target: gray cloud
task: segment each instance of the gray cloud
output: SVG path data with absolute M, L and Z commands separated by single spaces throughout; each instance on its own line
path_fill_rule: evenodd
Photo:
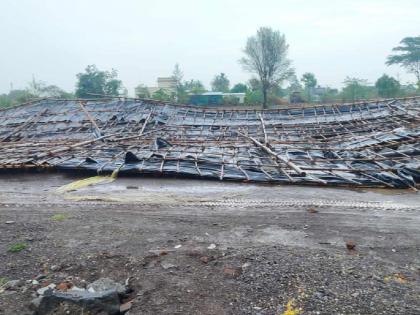
M 259 26 L 270 26 L 284 33 L 290 46 L 290 56 L 299 75 L 308 71 L 314 72 L 322 85 L 339 86 L 347 75 L 364 78 L 372 82 L 384 72 L 397 76 L 404 82 L 415 80 L 401 68 L 384 66 L 385 58 L 404 36 L 419 36 L 419 22 L 420 2 L 407 0 L 395 1 L 380 0 L 360 1 L 293 1 L 205 0 L 151 1 L 127 0 L 119 1 L 97 0 L 1 0 L 0 5 L 0 92 L 7 92 L 12 81 L 15 88 L 23 88 L 34 74 L 36 78 L 69 90 L 74 90 L 75 74 L 81 71 L 89 64 L 95 64 L 102 69 L 116 68 L 130 94 L 138 83 L 154 84 L 157 76 L 170 75 L 175 63 L 180 63 L 186 78 L 201 79 L 207 86 L 216 73 L 225 72 L 233 83 L 247 80 L 251 76 L 242 70 L 237 61 L 242 55 L 241 51 L 248 36 L 253 35 Z

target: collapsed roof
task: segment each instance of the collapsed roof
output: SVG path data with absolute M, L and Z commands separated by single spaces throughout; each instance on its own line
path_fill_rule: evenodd
M 420 182 L 419 117 L 420 97 L 336 105 L 318 105 L 310 107 L 264 110 L 237 110 L 218 108 L 207 109 L 145 100 L 115 99 L 85 101 L 81 100 L 61 100 L 47 99 L 0 111 L 0 169 L 51 168 L 59 170 L 88 170 L 100 173 L 117 171 L 121 174 L 175 176 L 287 184 L 304 184 L 372 187 L 415 188 Z

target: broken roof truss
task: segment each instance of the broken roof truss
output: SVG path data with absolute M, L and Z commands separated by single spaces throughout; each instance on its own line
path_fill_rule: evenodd
M 296 184 L 385 187 L 416 189 L 420 181 L 419 115 L 420 97 L 336 105 L 318 105 L 310 107 L 266 110 L 234 110 L 219 108 L 208 109 L 142 100 L 97 100 L 93 101 L 47 99 L 0 111 L 0 169 L 51 168 L 62 170 L 88 170 L 100 173 L 118 170 L 120 174 L 137 174 L 192 177 L 228 180 Z

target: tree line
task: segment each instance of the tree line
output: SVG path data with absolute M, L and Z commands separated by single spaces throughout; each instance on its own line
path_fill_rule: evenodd
M 231 85 L 230 81 L 225 73 L 216 74 L 211 82 L 210 90 L 216 92 L 245 93 L 245 104 L 250 105 L 262 104 L 264 109 L 270 104 L 284 104 L 287 100 L 291 102 L 346 102 L 367 99 L 412 96 L 420 93 L 420 36 L 404 38 L 397 47 L 393 48 L 393 54 L 389 55 L 386 61 L 386 65 L 400 65 L 415 76 L 417 80 L 415 84 L 402 85 L 398 79 L 384 74 L 373 83 L 360 78 L 345 77 L 342 90 L 319 85 L 315 74 L 308 72 L 298 78 L 288 56 L 289 47 L 286 42 L 285 35 L 268 27 L 261 27 L 254 36 L 248 38 L 243 52 L 245 56 L 238 61 L 245 71 L 251 72 L 252 76 L 247 82 L 242 82 Z M 94 65 L 88 65 L 84 71 L 76 75 L 77 79 L 75 93 L 67 92 L 55 85 L 51 85 L 33 78 L 26 88 L 21 90 L 12 89 L 8 94 L 0 94 L 0 107 L 9 107 L 38 98 L 48 97 L 59 98 L 97 98 L 111 96 L 128 96 L 127 92 L 118 76 L 118 72 L 114 69 L 107 71 L 100 70 Z M 176 64 L 172 74 L 176 84 L 175 91 L 169 91 L 165 89 L 159 89 L 151 94 L 149 89 L 144 85 L 140 84 L 135 89 L 136 97 L 187 103 L 191 94 L 200 94 L 208 91 L 204 84 L 199 80 L 193 79 L 184 80 L 184 76 L 180 66 Z M 238 102 L 234 96 L 226 101 L 232 104 Z M 288 82 L 287 87 L 283 88 L 284 82 Z

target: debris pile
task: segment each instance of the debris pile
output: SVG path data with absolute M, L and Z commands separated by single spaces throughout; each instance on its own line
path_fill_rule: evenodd
M 393 99 L 336 105 L 315 105 L 310 107 L 264 110 L 235 110 L 219 108 L 210 109 L 133 99 L 117 100 L 113 99 L 88 101 L 47 99 L 0 111 L 0 169 L 51 168 L 61 170 L 82 170 L 103 173 L 189 177 L 240 181 L 366 187 L 416 188 L 420 181 L 420 164 L 419 119 L 420 97 Z
M 115 315 L 127 313 L 131 306 L 131 301 L 125 301 L 129 295 L 130 290 L 127 286 L 117 283 L 110 279 L 106 278 L 101 278 L 90 284 L 85 288 L 80 288 L 75 286 L 70 282 L 63 282 L 58 285 L 52 284 L 41 288 L 37 290 L 38 297 L 32 301 L 32 308 L 34 311 L 34 315 L 65 314 L 82 314 L 86 312 L 89 314 L 102 314 Z

